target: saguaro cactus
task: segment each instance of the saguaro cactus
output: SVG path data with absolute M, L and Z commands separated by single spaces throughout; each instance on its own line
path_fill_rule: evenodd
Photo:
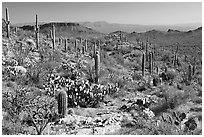
M 67 94 L 65 90 L 61 90 L 59 93 L 57 98 L 58 102 L 58 112 L 60 115 L 60 116 L 64 118 L 66 116 L 68 104 L 67 98 Z
M 88 42 L 87 44 L 87 39 L 85 39 L 85 52 L 87 52 L 87 46 Z
M 15 27 L 15 32 L 17 35 L 18 28 L 19 27 Z
M 173 63 L 174 67 L 179 64 L 177 63 L 179 62 L 177 53 L 175 53 L 174 56 Z
M 64 49 L 66 52 L 67 48 L 67 39 L 65 37 L 64 42 L 65 42 Z
M 153 57 L 152 59 L 153 55 L 150 51 L 149 56 L 149 73 L 152 74 L 153 68 Z
M 157 65 L 156 70 L 157 75 L 161 74 L 160 73 L 160 69 Z
M 93 49 L 93 57 L 95 57 L 96 53 L 96 42 L 94 42 Z
M 185 55 L 184 58 L 184 62 L 187 62 L 187 55 Z
M 35 31 L 36 43 L 36 47 L 38 50 L 39 44 L 39 30 L 38 21 L 38 17 L 36 13 L 36 18 Z
M 142 76 L 145 76 L 145 53 L 143 53 L 142 58 Z
M 54 23 L 52 26 L 51 37 L 53 47 L 53 51 L 55 47 L 55 28 Z
M 193 65 L 189 64 L 188 69 L 188 81 L 190 82 L 192 79 L 192 66 Z
M 5 20 L 6 24 L 7 36 L 8 39 L 10 36 L 10 26 L 9 15 L 8 8 L 6 8 L 6 22 Z
M 75 43 L 75 51 L 77 54 L 78 50 L 77 39 L 76 38 L 74 45 Z
M 100 66 L 100 55 L 98 51 L 96 51 L 96 53 L 94 57 L 95 61 L 95 83 L 98 83 L 99 82 L 99 78 Z
M 85 54 L 85 46 L 82 46 L 82 54 Z
M 145 49 L 145 53 L 146 61 L 148 61 L 148 42 L 146 42 Z
M 61 38 L 59 38 L 59 45 L 61 45 Z

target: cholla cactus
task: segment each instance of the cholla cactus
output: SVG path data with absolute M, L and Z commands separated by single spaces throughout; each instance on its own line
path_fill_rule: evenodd
M 39 44 L 39 30 L 38 21 L 38 17 L 36 13 L 36 18 L 35 31 L 36 43 L 36 47 L 38 50 Z
M 142 76 L 145 76 L 145 54 L 143 52 L 142 59 Z
M 53 51 L 55 47 L 55 28 L 54 24 L 52 25 L 51 38 L 53 46 Z
M 99 82 L 99 78 L 100 66 L 100 55 L 98 51 L 97 51 L 94 57 L 95 61 L 95 83 L 98 83 Z
M 9 15 L 8 8 L 6 8 L 6 18 L 5 23 L 6 21 L 7 34 L 7 38 L 11 37 L 10 36 L 10 26 Z
M 66 103 L 68 103 L 67 100 L 67 94 L 65 90 L 61 90 L 58 95 L 58 99 L 57 97 L 58 103 L 58 113 L 64 118 L 66 116 L 68 104 Z

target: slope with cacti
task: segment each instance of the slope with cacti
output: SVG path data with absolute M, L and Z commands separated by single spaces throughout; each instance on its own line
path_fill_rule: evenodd
M 160 41 L 167 39 L 173 43 L 173 36 L 183 39 L 193 36 L 200 41 L 200 29 L 188 33 L 184 32 L 170 31 L 163 34 L 163 32 L 147 32 L 143 34 L 127 34 L 119 31 L 105 36 L 94 31 L 75 24 L 63 23 L 55 23 L 40 25 L 39 30 L 37 17 L 35 27 L 24 27 L 17 30 L 3 28 L 2 45 L 2 111 L 3 117 L 2 130 L 3 134 L 51 134 L 55 135 L 62 134 L 89 134 L 93 135 L 100 134 L 136 134 L 140 135 L 147 134 L 151 135 L 160 134 L 202 134 L 202 75 L 201 64 L 197 63 L 192 63 L 192 55 L 186 54 L 187 58 L 183 58 L 181 51 L 183 47 L 174 47 L 171 49 L 164 49 L 161 53 L 155 47 L 149 34 L 153 33 L 158 36 L 157 40 Z M 201 56 L 194 56 L 194 62 L 202 62 Z M 74 26 L 75 30 L 69 27 Z M 158 47 L 162 46 L 158 42 Z

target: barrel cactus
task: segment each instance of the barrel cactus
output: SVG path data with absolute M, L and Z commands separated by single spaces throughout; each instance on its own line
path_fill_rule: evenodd
M 58 102 L 58 112 L 60 116 L 64 118 L 66 116 L 68 104 L 66 103 L 68 102 L 67 99 L 67 94 L 65 90 L 61 90 L 59 93 L 57 98 Z

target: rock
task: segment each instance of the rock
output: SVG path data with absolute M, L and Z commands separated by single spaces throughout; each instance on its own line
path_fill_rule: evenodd
M 144 116 L 150 119 L 151 119 L 156 115 L 148 108 L 146 108 L 142 111 L 144 112 Z
M 190 118 L 187 122 L 184 123 L 188 130 L 195 130 L 197 128 L 197 124 L 194 118 Z

